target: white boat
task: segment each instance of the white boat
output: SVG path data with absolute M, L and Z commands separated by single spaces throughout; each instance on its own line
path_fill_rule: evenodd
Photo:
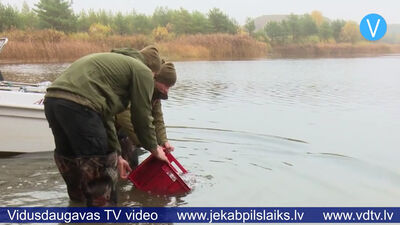
M 43 103 L 44 93 L 23 92 L 11 90 L 0 90 L 0 152 L 37 152 L 50 151 L 54 150 L 54 143 L 52 134 L 44 114 L 44 110 Z
M 52 151 L 54 148 L 53 136 L 46 120 L 44 112 L 43 102 L 45 91 L 50 82 L 46 82 L 35 84 L 8 81 L 4 81 L 0 71 L 0 152 L 17 153 L 41 152 L 46 151 Z M 0 52 L 9 40 L 6 38 L 0 38 Z

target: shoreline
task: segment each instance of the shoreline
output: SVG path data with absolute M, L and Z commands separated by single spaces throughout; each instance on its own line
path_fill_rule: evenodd
M 316 58 L 331 58 L 345 57 L 343 58 L 352 57 L 361 57 L 376 56 L 388 54 L 393 54 L 400 53 L 400 45 L 380 43 L 361 42 L 353 44 L 349 43 L 328 43 L 306 44 L 295 44 L 283 46 L 275 46 L 271 48 L 270 56 L 277 57 L 289 58 L 293 57 Z
M 171 59 L 170 61 L 175 62 L 192 62 L 197 61 L 195 62 L 204 61 L 244 61 L 263 60 L 267 60 L 272 59 L 270 60 L 281 59 L 328 59 L 333 58 L 331 59 L 340 58 L 357 58 L 380 57 L 396 55 L 400 55 L 400 51 L 398 52 L 376 53 L 343 53 L 339 55 L 300 55 L 296 54 L 290 55 L 284 55 L 271 53 L 264 57 L 252 58 L 223 59 L 207 59 L 203 58 L 197 59 L 179 59 L 175 60 Z M 4 60 L 0 58 L 0 65 L 25 64 L 56 64 L 71 63 L 76 60 L 48 60 L 44 59 L 30 60 Z
M 362 41 L 353 43 L 341 42 L 307 42 L 287 44 L 272 44 L 258 40 L 246 34 L 224 34 L 220 33 L 208 34 L 183 35 L 164 40 L 155 40 L 149 36 L 137 35 L 125 36 L 121 35 L 101 36 L 90 36 L 80 37 L 75 34 L 66 34 L 52 30 L 47 30 L 28 32 L 16 30 L 1 34 L 8 37 L 9 41 L 0 54 L 0 63 L 67 63 L 89 54 L 101 52 L 109 52 L 114 48 L 129 47 L 139 49 L 149 45 L 155 45 L 158 49 L 162 58 L 168 61 L 219 61 L 254 60 L 274 58 L 324 58 L 377 56 L 387 54 L 400 53 L 400 44 L 391 44 Z
M 365 42 L 351 43 L 305 43 L 281 45 L 272 46 L 264 42 L 257 41 L 249 36 L 241 35 L 211 34 L 213 35 L 194 35 L 181 37 L 173 40 L 160 42 L 140 42 L 134 37 L 124 37 L 131 40 L 128 42 L 117 42 L 121 37 L 114 37 L 113 41 L 107 41 L 107 39 L 86 41 L 66 39 L 57 41 L 42 40 L 42 41 L 11 39 L 0 55 L 0 64 L 17 64 L 30 63 L 34 64 L 55 63 L 68 63 L 86 55 L 99 52 L 109 52 L 113 48 L 129 47 L 140 49 L 148 45 L 155 45 L 158 49 L 162 56 L 167 61 L 241 61 L 267 59 L 288 58 L 346 58 L 379 56 L 400 53 L 400 44 L 392 44 Z

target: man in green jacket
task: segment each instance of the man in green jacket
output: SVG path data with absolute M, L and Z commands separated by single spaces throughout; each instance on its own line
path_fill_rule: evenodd
M 47 90 L 45 98 L 45 114 L 53 133 L 56 147 L 54 157 L 60 172 L 67 185 L 68 193 L 71 200 L 86 201 L 87 206 L 108 206 L 117 204 L 116 184 L 119 172 L 121 178 L 126 179 L 130 168 L 128 164 L 120 155 L 120 147 L 114 125 L 114 116 L 123 111 L 130 105 L 132 123 L 138 131 L 138 138 L 145 148 L 161 160 L 168 162 L 162 147 L 158 146 L 153 122 L 151 101 L 154 89 L 154 82 L 153 75 L 160 70 L 161 62 L 157 48 L 150 46 L 141 50 L 139 55 L 145 63 L 132 57 L 116 53 L 97 53 L 83 57 L 72 63 L 70 67 L 57 78 Z
M 167 62 L 162 64 L 159 72 L 155 74 L 154 81 L 155 79 L 155 88 L 152 100 L 152 108 L 153 124 L 155 127 L 156 135 L 158 144 L 168 151 L 173 151 L 174 147 L 169 142 L 167 138 L 166 130 L 163 115 L 161 101 L 162 100 L 168 99 L 168 91 L 176 82 L 177 78 L 174 64 L 170 62 Z M 119 129 L 118 130 L 123 158 L 129 162 L 130 167 L 136 167 L 138 162 L 138 156 L 137 147 L 141 147 L 142 145 L 136 134 L 131 122 L 131 114 L 130 109 L 116 115 L 116 125 Z

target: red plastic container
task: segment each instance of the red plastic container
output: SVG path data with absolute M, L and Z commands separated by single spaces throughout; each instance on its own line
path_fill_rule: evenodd
M 145 160 L 134 170 L 130 173 L 128 178 L 132 181 L 136 188 L 141 190 L 150 192 L 154 194 L 167 195 L 180 194 L 188 192 L 192 189 L 184 182 L 180 176 L 178 170 L 172 165 L 174 164 L 180 169 L 182 174 L 188 173 L 179 162 L 175 159 L 171 153 L 165 153 L 170 162 L 169 164 L 165 162 L 158 159 L 152 155 L 151 155 Z

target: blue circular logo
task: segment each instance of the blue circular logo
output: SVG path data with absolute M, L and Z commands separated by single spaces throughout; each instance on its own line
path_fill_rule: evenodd
M 386 34 L 387 28 L 387 24 L 384 18 L 381 16 L 377 14 L 368 14 L 361 20 L 360 27 L 360 31 L 364 38 L 370 41 L 376 41 L 380 39 Z

